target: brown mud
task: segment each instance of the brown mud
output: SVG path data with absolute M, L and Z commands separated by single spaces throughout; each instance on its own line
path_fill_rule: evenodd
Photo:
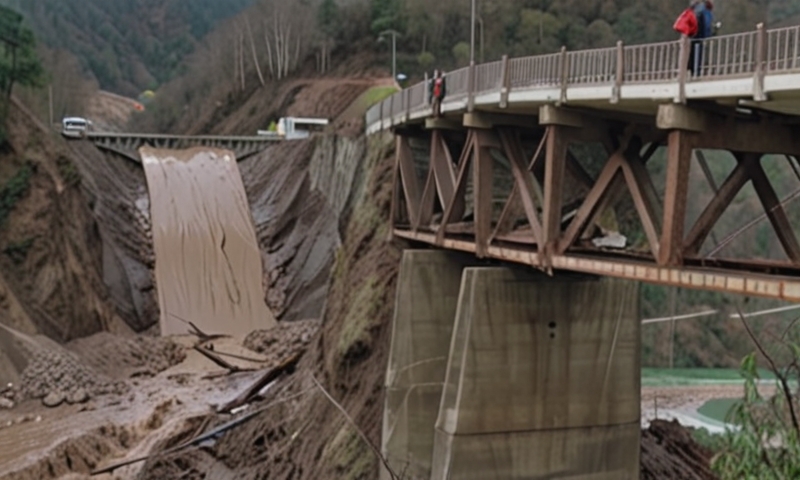
M 252 331 L 275 326 L 275 318 L 264 302 L 261 257 L 248 204 L 234 154 L 230 151 L 205 148 L 182 150 L 161 150 L 143 147 L 140 152 L 147 180 L 155 256 L 155 268 L 160 310 L 160 325 L 163 336 L 189 332 L 188 320 L 206 333 L 231 335 L 242 338 Z

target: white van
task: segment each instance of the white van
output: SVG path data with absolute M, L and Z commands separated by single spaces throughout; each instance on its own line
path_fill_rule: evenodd
M 92 122 L 86 119 L 79 117 L 65 117 L 62 121 L 62 135 L 70 137 L 82 137 L 85 133 L 91 129 Z

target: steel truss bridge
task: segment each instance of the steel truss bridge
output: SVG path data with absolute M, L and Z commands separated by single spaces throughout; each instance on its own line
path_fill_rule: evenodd
M 780 200 L 762 165 L 768 161 L 787 161 L 800 174 L 795 157 L 800 155 L 800 27 L 766 30 L 761 26 L 755 31 L 704 40 L 702 63 L 694 74 L 687 69 L 691 42 L 686 38 L 674 42 L 606 48 L 503 60 L 464 68 L 447 74 L 447 95 L 441 106 L 441 115 L 434 115 L 424 82 L 403 90 L 370 109 L 366 115 L 367 133 L 392 130 L 397 138 L 392 219 L 394 237 L 491 258 L 525 264 L 550 272 L 560 269 L 670 285 L 800 301 L 800 246 L 785 205 L 791 198 Z M 727 257 L 718 252 L 707 254 L 709 237 L 723 213 L 746 184 L 751 184 L 783 249 L 785 261 Z M 644 238 L 644 248 L 613 249 L 597 247 L 590 241 L 601 227 L 601 216 L 629 194 Z M 697 219 L 687 219 L 690 167 L 701 167 L 714 194 Z M 703 151 L 726 150 L 735 158 L 735 166 L 721 185 L 714 181 Z M 664 181 L 658 188 L 646 165 L 665 150 Z M 591 174 L 586 166 L 591 148 L 602 153 L 600 173 Z

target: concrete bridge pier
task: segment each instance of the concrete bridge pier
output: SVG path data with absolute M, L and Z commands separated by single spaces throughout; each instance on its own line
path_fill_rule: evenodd
M 476 264 L 477 260 L 473 257 L 455 252 L 436 250 L 406 250 L 403 255 L 399 276 L 389 362 L 386 378 L 386 398 L 384 412 L 382 443 L 383 454 L 395 472 L 405 472 L 406 478 L 429 478 L 433 452 L 434 428 L 438 413 L 461 282 L 462 272 L 465 267 Z M 389 480 L 388 472 L 382 470 L 380 479 Z
M 639 479 L 640 401 L 640 326 L 638 320 L 638 284 L 622 280 L 561 274 L 551 277 L 534 272 L 505 268 L 464 268 L 448 359 L 445 383 L 436 423 L 431 480 L 569 479 L 616 480 Z M 441 354 L 446 354 L 446 343 L 439 344 Z

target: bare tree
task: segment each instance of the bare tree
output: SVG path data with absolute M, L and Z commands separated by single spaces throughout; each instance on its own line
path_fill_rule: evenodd
M 251 49 L 253 60 L 258 76 L 261 86 L 265 86 L 265 81 L 260 67 L 252 32 L 249 21 L 245 16 L 245 24 L 248 36 L 250 41 Z
M 264 36 L 267 54 L 267 64 L 271 76 L 276 79 L 282 79 L 290 75 L 299 65 L 304 53 L 304 39 L 310 37 L 313 26 L 307 19 L 311 16 L 311 7 L 294 2 L 284 2 L 277 0 L 265 0 L 260 4 L 262 14 L 266 17 L 264 23 Z
M 245 72 L 244 47 L 244 36 L 240 34 L 239 39 L 239 57 L 240 61 L 241 81 L 241 89 L 243 92 L 246 88 L 245 77 L 246 77 Z

